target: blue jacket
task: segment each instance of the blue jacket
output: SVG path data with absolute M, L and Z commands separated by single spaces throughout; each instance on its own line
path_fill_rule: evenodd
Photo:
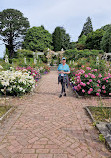
M 63 70 L 65 72 L 69 72 L 70 70 L 68 65 L 66 63 L 63 67 L 63 64 L 59 64 L 58 69 L 56 70 L 61 71 Z M 64 74 L 64 76 L 67 76 L 67 74 Z M 61 75 L 60 73 L 59 75 Z

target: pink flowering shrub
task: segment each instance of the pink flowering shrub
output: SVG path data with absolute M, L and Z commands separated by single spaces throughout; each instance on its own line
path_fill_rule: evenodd
M 41 76 L 39 72 L 33 68 L 29 66 L 28 67 L 24 68 L 26 67 L 17 67 L 16 70 L 20 70 L 24 71 L 29 72 L 29 75 L 32 75 L 36 82 L 41 78 Z
M 71 74 L 70 79 L 72 87 L 73 85 L 73 90 L 76 90 L 77 91 L 79 95 L 88 95 L 101 96 L 99 95 L 104 96 L 111 96 L 111 72 L 110 68 L 108 72 L 101 73 L 100 69 L 93 69 L 90 67 L 86 67 L 82 65 L 80 69 L 79 70 L 73 69 L 71 69 Z

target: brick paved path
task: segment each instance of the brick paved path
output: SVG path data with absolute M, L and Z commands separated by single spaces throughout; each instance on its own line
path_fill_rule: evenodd
M 98 131 L 92 126 L 92 122 L 86 114 L 85 110 L 82 108 L 88 105 L 96 105 L 98 104 L 97 100 L 93 99 L 78 99 L 73 96 L 70 87 L 67 91 L 67 97 L 58 98 L 59 93 L 61 88 L 61 86 L 57 84 L 57 74 L 54 70 L 47 75 L 43 76 L 36 91 L 33 95 L 29 95 L 22 98 L 24 99 L 13 99 L 13 104 L 17 106 L 17 108 L 13 114 L 0 125 L 0 158 L 111 158 L 111 153 L 109 153 L 105 146 L 99 141 L 98 136 Z

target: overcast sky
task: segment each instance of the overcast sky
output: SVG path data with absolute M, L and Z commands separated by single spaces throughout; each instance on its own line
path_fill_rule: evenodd
M 0 12 L 7 8 L 16 9 L 20 11 L 24 14 L 24 17 L 27 17 L 30 23 L 30 27 L 44 25 L 45 29 L 46 29 L 51 33 L 54 31 L 55 27 L 59 26 L 63 26 L 69 34 L 71 38 L 71 41 L 77 41 L 78 37 L 80 34 L 87 17 L 90 16 L 90 17 L 92 21 L 93 29 L 95 30 L 107 24 L 111 24 L 111 0 L 0 0 Z M 3 55 L 4 46 L 0 44 L 0 57 L 4 56 Z

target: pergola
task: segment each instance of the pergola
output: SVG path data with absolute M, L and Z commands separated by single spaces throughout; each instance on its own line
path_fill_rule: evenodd
M 107 53 L 105 52 L 103 57 L 106 61 L 108 59 L 108 55 L 111 59 L 111 53 Z

